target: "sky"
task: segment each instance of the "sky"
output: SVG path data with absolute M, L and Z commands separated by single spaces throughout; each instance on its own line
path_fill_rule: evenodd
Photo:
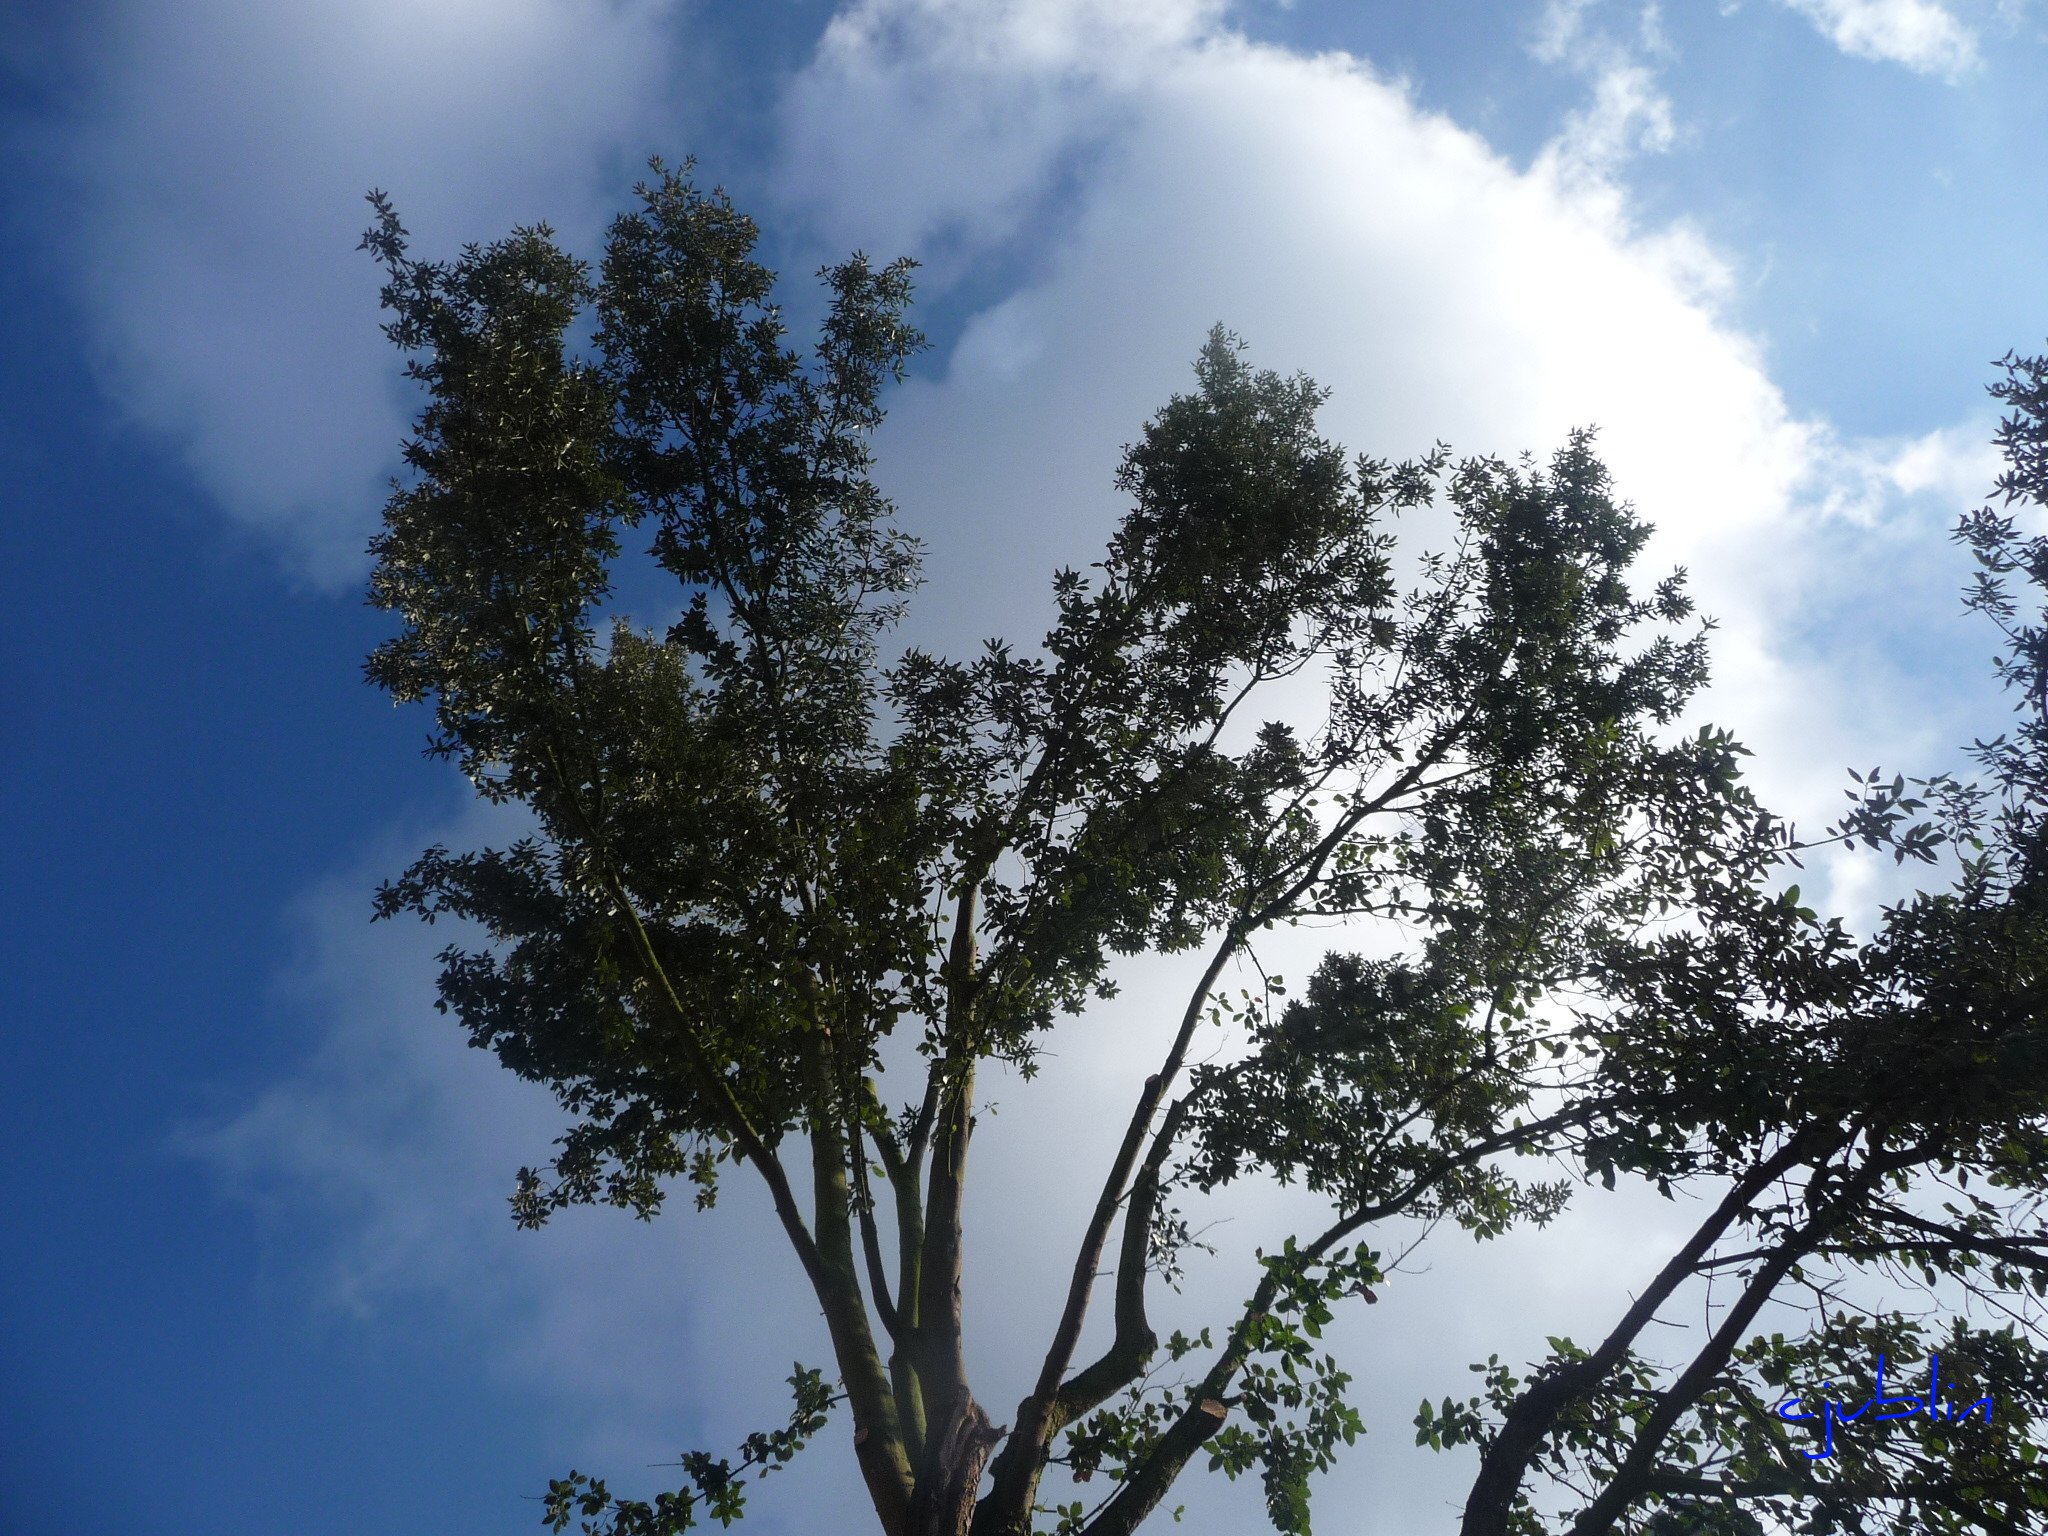
M 1210 324 L 1228 323 L 1259 364 L 1323 381 L 1328 435 L 1371 454 L 1547 452 L 1591 424 L 1620 490 L 1657 529 L 1643 568 L 1685 565 L 1715 632 L 1716 682 L 1699 709 L 1747 741 L 1761 794 L 1809 829 L 1832 818 L 1848 766 L 1934 770 L 2003 718 L 1948 528 L 1991 490 L 1994 359 L 2048 337 L 2047 7 L 2034 0 L 1436 0 L 862 0 L 719 6 L 676 0 L 13 0 L 0 31 L 1 543 L 18 592 L 4 613 L 6 994 L 0 1024 L 9 1235 L 0 1246 L 0 1536 L 470 1536 L 538 1528 L 537 1493 L 573 1465 L 646 1490 L 685 1447 L 723 1448 L 778 1419 L 789 1361 L 824 1362 L 824 1329 L 757 1203 L 737 1191 L 710 1213 L 577 1211 L 532 1235 L 505 1217 L 514 1169 L 545 1157 L 558 1115 L 431 1010 L 438 933 L 369 920 L 371 891 L 428 842 L 486 842 L 511 825 L 420 752 L 427 722 L 364 686 L 360 660 L 389 629 L 363 602 L 366 550 L 414 403 L 379 325 L 363 193 L 383 187 L 428 256 L 543 219 L 588 255 L 651 155 L 688 156 L 757 218 L 798 328 L 817 307 L 806 275 L 851 249 L 921 260 L 918 319 L 931 338 L 878 436 L 879 479 L 929 556 L 909 635 L 952 653 L 1043 625 L 1051 570 L 1092 559 L 1113 522 L 1118 448 L 1179 388 Z M 1368 1318 L 1345 1321 L 1370 1433 L 1319 1493 L 1320 1530 L 1447 1530 L 1462 1464 L 1411 1448 L 1415 1402 L 1469 1388 L 1463 1364 L 1598 1324 L 1684 1213 L 1630 1191 L 1582 1200 L 1568 1231 L 1476 1247 L 1441 1236 Z M 1057 1126 L 1085 1180 L 1158 1048 L 1175 966 L 1133 964 L 1118 1004 L 1061 1040 L 1038 1082 L 1000 1084 L 978 1157 L 967 1294 L 979 1393 L 1003 1422 L 1081 1218 L 1032 1166 L 1031 1130 Z M 862 1529 L 843 1418 L 800 1466 L 759 1491 L 749 1530 Z M 1888 864 L 1850 856 L 1817 867 L 1807 889 L 1860 922 L 1895 888 Z M 1255 1493 L 1191 1474 L 1186 1531 L 1257 1529 Z M 1299 1207 L 1255 1193 L 1230 1208 L 1233 1246 L 1276 1236 Z M 1188 1306 L 1241 1291 L 1241 1268 L 1193 1276 Z

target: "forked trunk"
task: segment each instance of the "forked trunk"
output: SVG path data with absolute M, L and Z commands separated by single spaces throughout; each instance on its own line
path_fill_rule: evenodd
M 907 1536 L 966 1536 L 974 1513 L 983 1470 L 1003 1431 L 993 1426 L 980 1406 L 970 1399 L 942 1426 L 933 1426 L 925 1458 L 912 1500 Z

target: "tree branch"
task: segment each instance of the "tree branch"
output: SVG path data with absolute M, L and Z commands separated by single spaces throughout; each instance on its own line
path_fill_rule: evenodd
M 1018 1406 L 1016 1424 L 995 1463 L 995 1484 L 976 1520 L 988 1531 L 1005 1533 L 1027 1529 L 1032 1498 L 1056 1424 L 1056 1400 L 1077 1345 L 1108 1233 L 1166 1088 L 1182 1065 L 1210 991 L 1241 940 L 1240 927 L 1233 922 L 1216 949 L 1188 1003 L 1162 1069 L 1147 1079 L 1094 1208 L 1071 1272 L 1067 1297 L 1033 1390 Z
M 1491 1444 L 1485 1450 L 1467 1501 L 1461 1525 L 1462 1536 L 1506 1536 L 1514 1499 L 1539 1446 L 1566 1409 L 1606 1377 L 1674 1291 L 1692 1274 L 1698 1261 L 1771 1182 L 1801 1163 L 1823 1139 L 1818 1127 L 1810 1127 L 1790 1137 L 1782 1148 L 1750 1169 L 1654 1279 L 1592 1355 L 1535 1378 L 1509 1410 Z
M 1889 1172 L 1918 1160 L 1918 1148 L 1887 1158 L 1871 1156 L 1801 1226 L 1753 1276 L 1724 1319 L 1682 1374 L 1663 1392 L 1632 1440 L 1629 1453 L 1604 1489 L 1573 1523 L 1568 1536 L 1602 1536 L 1643 1490 L 1643 1479 L 1653 1471 L 1665 1438 L 1727 1362 L 1741 1342 L 1742 1336 L 1787 1273 L 1821 1241 L 1843 1211 L 1869 1193 Z

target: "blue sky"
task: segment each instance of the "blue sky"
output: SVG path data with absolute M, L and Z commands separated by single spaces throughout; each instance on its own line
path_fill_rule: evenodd
M 6 616 L 7 987 L 0 1046 L 11 1235 L 0 1249 L 0 1531 L 10 1536 L 461 1536 L 538 1527 L 530 1495 L 569 1465 L 624 1473 L 768 1423 L 791 1355 L 823 1360 L 822 1330 L 747 1202 L 642 1228 L 609 1211 L 519 1235 L 503 1215 L 513 1169 L 545 1154 L 553 1116 L 430 1011 L 434 935 L 368 924 L 370 890 L 426 841 L 490 836 L 460 781 L 418 757 L 426 723 L 363 686 L 359 661 L 385 627 L 362 603 L 363 551 L 410 407 L 377 323 L 361 193 L 385 186 L 429 254 L 545 217 L 586 253 L 648 153 L 691 154 L 762 220 L 770 257 L 797 278 L 850 246 L 925 260 L 921 321 L 933 338 L 881 439 L 882 482 L 932 549 L 917 638 L 957 649 L 992 631 L 1031 633 L 1054 565 L 1088 560 L 1110 524 L 1115 450 L 1177 386 L 1210 322 L 1232 324 L 1261 362 L 1332 384 L 1328 430 L 1361 451 L 1547 452 L 1574 423 L 1595 422 L 1622 489 L 1659 528 L 1652 564 L 1686 563 L 1721 629 L 1709 712 L 1750 741 L 1767 798 L 1810 823 L 1831 813 L 1845 765 L 1936 766 L 1997 721 L 1985 634 L 1956 616 L 1963 566 L 1945 530 L 1990 487 L 1990 359 L 2048 338 L 2047 7 L 2034 0 L 1817 0 L 1212 4 L 1197 0 L 778 0 L 732 8 L 659 0 L 92 0 L 75 7 L 22 3 L 0 38 L 0 328 L 0 533 L 17 590 Z M 1328 1489 L 1329 1529 L 1428 1529 L 1450 1487 L 1408 1459 L 1406 1417 L 1423 1392 L 1456 1390 L 1505 1310 L 1555 1330 L 1612 1295 L 1655 1212 L 1622 1198 L 1584 1216 L 1575 1244 L 1444 1252 L 1425 1298 L 1390 1296 L 1363 1333 L 1372 1435 Z M 1083 1128 L 1122 1103 L 1149 1036 L 1131 1001 L 1109 1031 L 1074 1046 L 1032 1091 Z M 985 1317 L 1033 1319 L 1032 1265 L 1070 1239 L 1063 1214 L 1011 1195 L 981 1232 Z M 757 1530 L 823 1530 L 858 1494 L 832 1434 L 813 1462 L 762 1494 Z M 1868 916 L 1886 871 L 1848 858 L 1817 872 L 1840 910 Z M 986 1398 L 1013 1401 L 1005 1330 L 988 1323 Z M 1189 1530 L 1230 1530 L 1244 1502 L 1192 1492 Z M 1025 1166 L 996 1131 L 983 1175 Z

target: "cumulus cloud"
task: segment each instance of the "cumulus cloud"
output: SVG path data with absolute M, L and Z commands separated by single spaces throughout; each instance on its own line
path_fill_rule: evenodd
M 1955 80 L 1978 66 L 1980 59 L 1977 33 L 1939 0 L 1779 0 L 1808 19 L 1829 40 L 1851 56 L 1900 64 L 1916 72 Z
M 1726 318 L 1737 280 L 1725 257 L 1686 224 L 1640 228 L 1619 183 L 1591 155 L 1549 151 L 1520 168 L 1359 59 L 1335 52 L 1313 57 L 1248 41 L 1199 6 L 1113 50 L 1088 31 L 1084 7 L 866 0 L 845 12 L 789 94 L 782 196 L 829 244 L 897 252 L 970 228 L 990 253 L 1030 246 L 1032 276 L 974 318 L 956 345 L 945 380 L 916 383 L 896 401 L 882 461 L 912 523 L 935 540 L 934 578 L 920 611 L 968 643 L 990 628 L 984 570 L 1049 569 L 1094 547 L 1115 510 L 1107 492 L 1119 445 L 1177 388 L 1206 327 L 1220 318 L 1245 336 L 1258 363 L 1306 370 L 1333 389 L 1327 428 L 1355 448 L 1399 457 L 1443 439 L 1465 452 L 1549 452 L 1574 425 L 1595 424 L 1619 486 L 1658 528 L 1646 565 L 1688 565 L 1704 608 L 1723 620 L 1714 711 L 1753 741 L 1779 803 L 1811 813 L 1826 807 L 1842 762 L 1868 759 L 1872 736 L 1928 751 L 1951 738 L 1952 715 L 1924 709 L 1894 676 L 1851 675 L 1800 636 L 1803 610 L 1826 601 L 1872 519 L 1867 455 L 1791 409 L 1770 377 L 1761 343 Z M 1883 504 L 1895 535 L 1938 545 L 1948 512 L 1890 489 Z M 1547 43 L 1560 59 L 1602 49 L 1586 6 L 1554 7 Z M 1056 91 L 1071 109 L 1002 115 L 996 176 L 980 145 L 990 98 L 1040 101 Z M 1655 58 L 1654 13 L 1628 12 L 1634 58 Z M 872 131 L 915 112 L 926 130 L 912 139 Z M 1016 608 L 1006 627 L 1025 631 L 1037 609 Z
M 335 587 L 361 575 L 364 543 L 409 413 L 395 385 L 396 360 L 378 332 L 376 268 L 353 248 L 368 216 L 361 197 L 373 185 L 390 190 L 415 231 L 437 246 L 549 217 L 577 237 L 591 234 L 620 171 L 658 141 L 675 77 L 678 0 L 350 0 L 314 6 L 275 6 L 252 0 L 126 0 L 120 25 L 103 30 L 88 102 L 56 147 L 64 241 L 95 336 L 103 384 L 137 422 L 174 443 L 196 480 L 240 521 L 274 542 L 303 577 Z

